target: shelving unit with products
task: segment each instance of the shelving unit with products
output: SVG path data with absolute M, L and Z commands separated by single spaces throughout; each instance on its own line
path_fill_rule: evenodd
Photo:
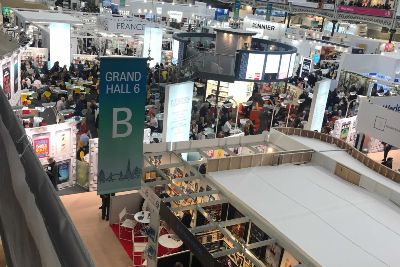
M 218 102 L 222 102 L 226 100 L 226 98 L 229 94 L 229 83 L 227 82 L 220 82 L 219 91 L 219 95 Z M 218 85 L 218 81 L 212 80 L 208 80 L 207 85 L 207 89 L 206 94 L 207 96 L 210 95 L 216 96 L 217 92 Z

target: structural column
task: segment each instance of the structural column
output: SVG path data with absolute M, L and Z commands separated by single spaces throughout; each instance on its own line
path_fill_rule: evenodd
M 390 29 L 389 32 L 390 33 L 389 38 L 389 42 L 390 44 L 393 40 L 394 35 L 396 31 L 396 29 Z
M 333 37 L 335 31 L 336 25 L 338 21 L 336 20 L 332 20 L 332 25 L 333 23 L 331 33 L 331 37 Z

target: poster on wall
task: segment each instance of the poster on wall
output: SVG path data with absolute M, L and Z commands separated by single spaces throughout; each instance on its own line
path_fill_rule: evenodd
M 352 116 L 354 117 L 340 119 L 335 121 L 334 128 L 332 132 L 332 136 L 340 139 L 352 145 L 354 145 L 355 140 L 357 135 L 356 128 L 357 116 Z
M 281 262 L 280 267 L 294 267 L 300 263 L 300 262 L 295 259 L 289 252 L 285 250 L 283 254 Z
M 100 75 L 100 105 L 104 115 L 100 116 L 100 129 L 98 169 L 98 194 L 106 194 L 130 190 L 140 187 L 141 183 L 143 162 L 143 142 L 144 126 L 143 119 L 145 115 L 146 84 L 147 76 L 147 58 L 135 58 L 128 56 L 124 57 L 103 57 L 100 59 L 102 68 Z
M 189 139 L 191 116 L 194 82 L 187 82 L 175 84 L 167 85 L 166 90 L 165 97 L 164 126 L 163 124 L 164 133 L 163 140 L 166 140 L 166 142 L 171 142 L 188 141 Z
M 59 175 L 58 180 L 58 184 L 61 184 L 69 181 L 70 173 L 70 160 L 64 160 L 66 161 L 59 162 L 58 165 L 58 169 Z
M 2 73 L 3 82 L 2 87 L 3 85 L 3 90 L 9 101 L 11 98 L 11 83 L 10 66 L 10 62 L 6 62 L 8 63 L 3 64 L 2 68 L 3 74 Z
M 41 158 L 45 158 L 50 156 L 50 135 L 48 134 L 44 135 L 34 135 L 32 136 L 33 142 L 33 148 L 35 153 L 39 159 Z
M 70 146 L 71 138 L 71 130 L 69 129 L 65 129 L 67 130 L 57 131 L 56 134 L 56 155 L 59 157 L 67 156 L 70 154 L 70 150 L 71 144 Z
M 263 64 L 259 64 L 260 62 L 264 62 L 265 58 L 265 54 L 261 54 L 251 53 L 249 55 L 246 74 L 245 80 L 261 80 L 262 76 L 263 68 Z

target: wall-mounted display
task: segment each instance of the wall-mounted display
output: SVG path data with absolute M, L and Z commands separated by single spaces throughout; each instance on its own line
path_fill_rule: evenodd
M 70 154 L 71 152 L 70 147 L 71 149 L 71 129 L 67 129 L 65 130 L 57 131 L 56 134 L 56 152 L 58 156 L 66 156 Z
M 40 135 L 35 135 L 32 137 L 33 141 L 33 147 L 34 151 L 39 159 L 49 157 L 50 153 L 50 135 L 48 134 L 43 134 L 45 135 L 38 134 Z
M 58 165 L 58 169 L 59 175 L 58 180 L 58 184 L 61 184 L 69 181 L 70 175 L 70 160 L 64 160 L 66 161 L 59 162 Z
M 275 80 L 278 78 L 277 75 L 279 70 L 279 66 L 281 58 L 281 55 L 277 54 L 269 54 L 267 57 L 267 59 L 265 65 L 265 71 L 264 69 L 265 75 L 264 80 Z
M 288 77 L 289 65 L 290 67 L 291 54 L 286 54 L 282 55 L 279 69 L 278 78 L 279 79 L 285 79 Z
M 251 53 L 253 54 L 249 54 L 247 71 L 246 72 L 246 80 L 261 80 L 262 76 L 263 69 L 263 65 L 259 63 L 262 62 L 264 62 L 265 58 L 265 54 L 257 54 Z
M 2 83 L 3 90 L 9 101 L 11 98 L 11 83 L 10 78 L 11 80 L 10 69 L 10 62 L 6 62 L 8 63 L 3 64 L 2 69 L 3 77 L 2 75 L 3 81 L 3 85 Z

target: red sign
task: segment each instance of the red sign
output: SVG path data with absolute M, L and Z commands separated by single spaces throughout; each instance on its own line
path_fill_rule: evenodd
M 50 156 L 49 155 L 49 138 L 44 138 L 40 139 L 37 139 L 33 141 L 33 147 L 36 154 L 38 158 L 42 158 Z
M 389 18 L 393 16 L 393 12 L 392 10 L 380 9 L 375 8 L 359 7 L 349 6 L 339 5 L 338 7 L 338 11 L 341 12 L 352 13 L 356 14 L 372 16 L 383 17 Z

